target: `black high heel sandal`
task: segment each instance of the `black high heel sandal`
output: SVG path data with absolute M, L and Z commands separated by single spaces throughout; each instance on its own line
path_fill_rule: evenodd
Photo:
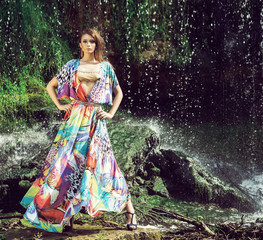
M 63 232 L 66 232 L 74 230 L 73 229 L 73 220 L 74 216 L 72 216 L 69 222 L 70 222 L 70 225 L 68 225 L 64 226 Z
M 137 229 L 137 224 L 134 224 L 133 221 L 133 215 L 134 217 L 135 213 L 126 212 L 126 214 L 131 214 L 132 215 L 131 222 L 130 224 L 127 224 L 127 229 L 132 231 Z M 132 226 L 136 227 L 134 228 L 130 227 Z

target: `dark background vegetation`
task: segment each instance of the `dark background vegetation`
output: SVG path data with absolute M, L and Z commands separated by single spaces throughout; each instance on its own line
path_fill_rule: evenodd
M 125 95 L 122 107 L 144 116 L 148 114 L 162 116 L 167 116 L 177 123 L 189 124 L 208 121 L 226 124 L 247 121 L 253 123 L 262 123 L 262 22 L 262 4 L 260 0 L 245 1 L 241 0 L 212 0 L 208 1 L 196 0 L 115 0 L 89 0 L 1 0 L 0 5 L 0 44 L 1 48 L 0 65 L 1 80 L 0 85 L 0 126 L 2 130 L 11 129 L 17 123 L 31 122 L 34 109 L 50 106 L 50 100 L 45 92 L 44 86 L 69 59 L 79 57 L 78 39 L 80 31 L 85 27 L 96 28 L 106 40 L 108 57 L 114 66 Z

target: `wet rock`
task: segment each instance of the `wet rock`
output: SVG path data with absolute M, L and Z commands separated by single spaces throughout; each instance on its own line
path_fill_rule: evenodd
M 263 223 L 263 218 L 261 217 L 262 218 L 257 218 L 256 221 L 256 223 Z
M 134 164 L 133 159 L 137 157 L 142 158 L 150 152 L 156 147 L 158 146 L 158 142 L 159 140 L 156 133 L 149 128 L 145 126 L 140 126 L 133 124 L 130 121 L 123 118 L 109 122 L 107 124 L 110 139 L 112 144 L 114 155 L 117 161 L 118 165 L 121 169 L 123 171 L 127 174 L 126 177 L 134 179 Z
M 193 159 L 179 152 L 161 149 L 148 157 L 147 162 L 151 162 L 160 169 L 160 174 L 169 193 L 173 198 L 189 201 L 195 201 L 201 203 L 215 203 L 224 208 L 236 208 L 241 211 L 251 212 L 257 210 L 258 210 L 258 205 L 251 199 L 232 186 L 209 173 L 204 169 Z

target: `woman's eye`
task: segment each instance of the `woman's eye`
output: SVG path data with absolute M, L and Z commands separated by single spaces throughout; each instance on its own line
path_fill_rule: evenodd
M 88 42 L 92 44 L 96 43 L 95 42 L 94 40 L 86 41 L 88 40 L 83 40 L 83 43 L 87 44 Z

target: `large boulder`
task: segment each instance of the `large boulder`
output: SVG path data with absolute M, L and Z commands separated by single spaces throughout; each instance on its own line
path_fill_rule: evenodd
M 250 212 L 257 211 L 259 207 L 254 200 L 250 198 L 247 194 L 243 193 L 238 189 L 223 181 L 209 173 L 192 158 L 180 152 L 169 150 L 161 149 L 148 156 L 147 161 L 152 163 L 156 167 L 160 169 L 160 176 L 163 180 L 166 187 L 172 197 L 186 201 L 195 201 L 201 203 L 214 203 L 223 208 L 235 208 L 241 211 Z
M 235 208 L 241 211 L 250 212 L 256 211 L 260 208 L 253 199 L 245 193 L 240 191 L 238 188 L 214 176 L 206 170 L 192 158 L 180 152 L 171 150 L 161 149 L 158 135 L 146 126 L 135 126 L 129 123 L 128 126 L 121 125 L 110 132 L 111 137 L 117 158 L 120 162 L 121 168 L 124 172 L 129 185 L 130 185 L 132 194 L 139 196 L 145 193 L 145 189 L 149 195 L 158 195 L 164 197 L 171 197 L 185 201 L 192 201 L 202 203 L 214 203 L 223 208 Z

